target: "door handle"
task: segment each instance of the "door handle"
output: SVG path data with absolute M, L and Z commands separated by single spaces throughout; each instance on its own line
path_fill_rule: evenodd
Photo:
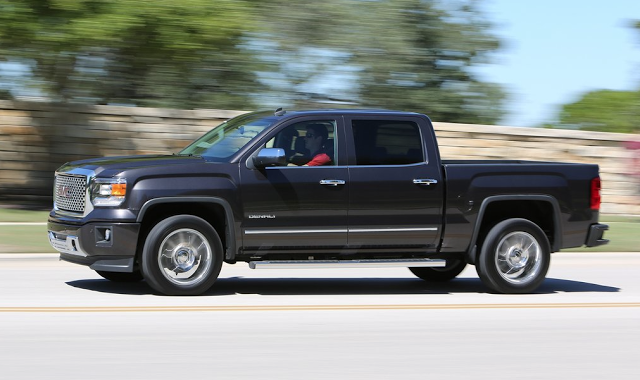
M 321 180 L 319 183 L 322 185 L 332 186 L 345 185 L 346 181 L 342 180 L 332 179 L 328 179 L 326 180 Z
M 438 181 L 434 179 L 414 179 L 413 182 L 414 184 L 421 185 L 430 186 L 428 185 L 437 184 L 438 182 Z

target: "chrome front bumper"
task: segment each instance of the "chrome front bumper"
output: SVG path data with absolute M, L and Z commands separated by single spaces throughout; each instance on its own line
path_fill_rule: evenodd
M 131 272 L 137 269 L 135 261 L 140 223 L 110 223 L 102 222 L 79 225 L 62 223 L 51 216 L 47 227 L 49 241 L 52 247 L 60 253 L 61 260 L 87 266 L 95 270 L 118 272 Z M 108 234 L 104 233 L 108 230 Z
M 83 257 L 89 256 L 81 249 L 78 236 L 69 235 L 65 235 L 58 232 L 48 231 L 49 241 L 52 247 L 59 252 L 76 256 Z

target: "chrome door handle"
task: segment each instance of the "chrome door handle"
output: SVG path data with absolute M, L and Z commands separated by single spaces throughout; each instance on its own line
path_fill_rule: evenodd
M 338 180 L 333 179 L 329 180 L 321 180 L 319 183 L 322 185 L 332 186 L 345 185 L 346 183 L 346 181 L 342 180 Z
M 438 182 L 438 181 L 434 179 L 414 179 L 413 182 L 414 184 L 421 185 L 430 186 L 428 185 L 437 184 Z

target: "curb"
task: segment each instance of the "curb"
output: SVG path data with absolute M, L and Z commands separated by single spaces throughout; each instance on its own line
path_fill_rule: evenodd
M 41 259 L 45 258 L 50 259 L 54 259 L 52 258 L 59 259 L 59 252 L 54 253 L 0 253 L 0 260 L 5 260 L 5 259 L 9 260 L 22 259 Z
M 48 224 L 45 222 L 0 222 L 0 226 L 45 226 Z

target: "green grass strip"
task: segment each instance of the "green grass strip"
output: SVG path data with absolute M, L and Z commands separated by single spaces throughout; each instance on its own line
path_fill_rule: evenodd
M 594 252 L 640 252 L 640 217 L 612 216 L 603 215 L 601 219 L 602 223 L 609 224 L 610 230 L 605 233 L 605 237 L 611 241 L 608 245 L 592 248 L 583 247 L 565 250 L 577 252 L 581 251 Z M 36 253 L 55 252 L 48 242 L 46 225 L 0 225 L 0 253 Z M 0 208 L 0 222 L 46 223 L 48 215 L 48 211 L 32 211 Z
M 26 210 L 12 209 L 0 208 L 0 222 L 46 222 L 50 211 L 36 211 Z

